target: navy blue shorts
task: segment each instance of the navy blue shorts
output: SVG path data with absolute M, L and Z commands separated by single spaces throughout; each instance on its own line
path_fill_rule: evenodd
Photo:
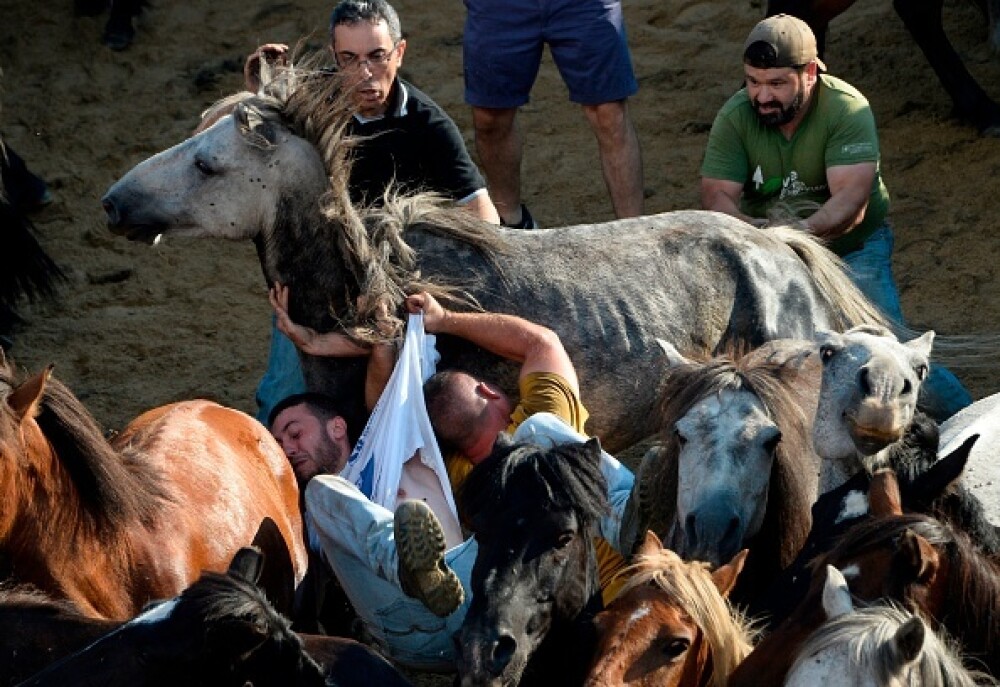
M 623 20 L 620 0 L 465 0 L 467 12 L 463 44 L 465 89 L 465 101 L 472 106 L 491 108 L 515 108 L 526 103 L 538 72 L 544 44 L 548 44 L 558 69 L 569 90 L 571 101 L 585 105 L 593 105 L 624 99 L 635 94 L 638 88 L 631 63 Z

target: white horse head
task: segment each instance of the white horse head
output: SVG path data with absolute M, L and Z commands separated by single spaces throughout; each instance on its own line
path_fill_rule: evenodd
M 275 225 L 283 208 L 303 206 L 301 202 L 291 203 L 287 198 L 319 198 L 330 187 L 323 159 L 313 144 L 294 134 L 282 120 L 280 105 L 271 98 L 249 97 L 210 127 L 185 141 L 142 162 L 112 186 L 102 200 L 110 230 L 130 239 L 153 243 L 161 236 L 194 237 L 215 237 L 233 239 L 255 238 Z
M 959 656 L 916 616 L 896 606 L 878 606 L 854 609 L 843 573 L 831 566 L 826 567 L 827 576 L 822 596 L 823 608 L 828 620 L 814 632 L 800 650 L 784 682 L 786 687 L 901 687 L 909 685 L 970 687 L 976 684 L 974 677 L 966 671 Z
M 814 448 L 823 461 L 824 471 L 833 471 L 838 477 L 821 478 L 821 492 L 838 485 L 863 467 L 871 470 L 872 462 L 869 458 L 902 438 L 913 417 L 921 383 L 927 376 L 934 332 L 930 331 L 912 341 L 901 343 L 889 331 L 871 327 L 857 327 L 844 333 L 822 332 L 817 337 L 822 365 L 822 383 L 813 429 Z

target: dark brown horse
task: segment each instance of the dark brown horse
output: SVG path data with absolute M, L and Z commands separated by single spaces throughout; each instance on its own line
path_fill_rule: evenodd
M 142 644 L 148 642 L 164 643 L 170 639 L 170 633 L 159 629 L 168 626 L 169 617 L 160 617 L 148 623 L 144 638 L 127 627 L 151 618 L 145 614 L 130 624 L 82 616 L 69 602 L 53 600 L 35 591 L 19 588 L 0 593 L 0 687 L 15 685 L 121 628 L 126 628 L 139 644 L 132 648 L 143 649 Z M 356 641 L 345 638 L 298 634 L 299 639 L 309 657 L 318 664 L 328 684 L 335 684 L 339 687 L 405 687 L 411 684 L 380 655 Z M 216 606 L 224 615 L 237 609 L 224 605 L 236 600 L 241 613 L 250 612 L 283 635 L 286 623 L 275 616 L 268 602 L 243 581 L 254 583 L 259 587 L 264 561 L 257 551 L 243 548 L 234 559 L 226 577 L 212 576 L 195 583 L 182 597 L 200 597 L 204 606 Z M 159 648 L 162 655 L 170 656 L 171 649 L 180 650 L 180 646 Z M 220 617 L 217 611 L 207 622 L 216 624 Z M 287 635 L 285 641 L 292 647 L 299 643 Z M 167 660 L 172 663 L 189 660 L 187 656 Z M 257 684 L 261 684 L 259 675 L 251 675 Z M 199 593 L 199 588 L 211 587 L 206 593 Z M 201 628 L 186 628 L 195 633 L 201 632 Z
M 70 599 L 85 615 L 123 620 L 135 616 L 149 600 L 172 597 L 193 582 L 203 570 L 225 571 L 238 548 L 250 544 L 263 521 L 270 517 L 292 558 L 297 583 L 304 574 L 306 562 L 296 484 L 285 456 L 270 434 L 248 415 L 207 401 L 181 402 L 147 411 L 109 443 L 80 401 L 47 370 L 20 383 L 15 377 L 14 366 L 0 359 L 0 552 L 16 582 L 29 583 L 53 597 Z
M 968 71 L 944 31 L 942 16 L 943 0 L 893 0 L 893 6 L 917 44 L 924 53 L 945 89 L 953 101 L 956 115 L 976 126 L 983 134 L 1000 137 L 1000 106 L 986 94 Z M 768 0 L 767 15 L 785 13 L 797 16 L 807 22 L 816 34 L 819 50 L 822 55 L 828 23 L 854 4 L 855 0 Z M 995 51 L 1000 51 L 1000 3 L 996 0 L 975 0 L 988 17 L 992 44 Z

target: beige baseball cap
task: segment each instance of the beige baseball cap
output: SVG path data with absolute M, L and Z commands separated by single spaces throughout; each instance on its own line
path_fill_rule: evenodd
M 819 59 L 815 36 L 808 24 L 796 17 L 785 14 L 779 14 L 760 21 L 752 30 L 746 40 L 744 47 L 744 62 L 758 68 L 799 67 L 815 61 L 820 70 L 826 71 L 826 65 Z

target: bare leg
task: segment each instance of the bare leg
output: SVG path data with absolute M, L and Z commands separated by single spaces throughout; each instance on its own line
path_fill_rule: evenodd
M 623 100 L 594 105 L 583 105 L 584 112 L 597 139 L 604 179 L 610 195 L 615 213 L 618 219 L 643 215 L 644 203 L 642 162 L 638 137 L 627 111 L 627 101 Z
M 521 218 L 520 172 L 523 149 L 523 138 L 515 122 L 517 108 L 500 109 L 472 107 L 476 149 L 480 163 L 485 174 L 490 195 L 502 220 L 508 225 L 520 223 Z

